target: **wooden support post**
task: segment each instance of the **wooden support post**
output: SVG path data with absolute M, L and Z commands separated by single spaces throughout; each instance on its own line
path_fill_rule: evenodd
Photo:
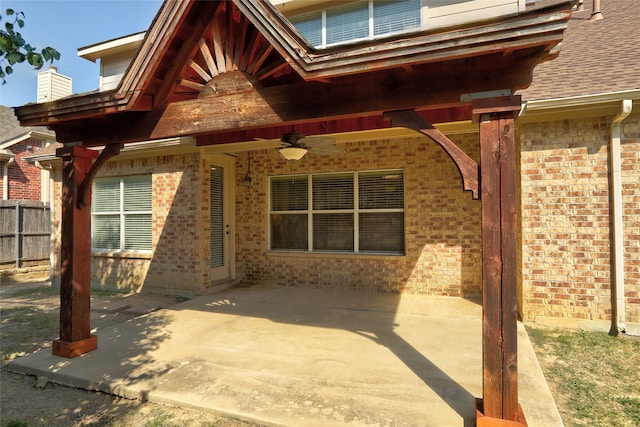
M 473 113 L 480 121 L 481 185 L 483 260 L 483 400 L 478 402 L 477 426 L 491 426 L 506 425 L 521 426 L 526 424 L 518 403 L 517 348 L 517 208 L 516 179 L 516 156 L 514 130 L 514 116 L 520 108 L 520 97 L 493 98 L 474 102 Z
M 93 161 L 98 155 L 97 151 L 75 146 L 58 149 L 56 155 L 63 158 L 62 197 L 61 267 L 60 338 L 53 342 L 53 355 L 72 358 L 96 349 L 97 345 L 97 336 L 90 334 L 90 283 L 91 235 L 90 192 L 83 207 L 79 202 L 81 184 L 92 167 Z

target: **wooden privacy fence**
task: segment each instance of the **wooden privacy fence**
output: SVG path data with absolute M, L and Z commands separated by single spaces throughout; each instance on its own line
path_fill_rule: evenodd
M 1 200 L 0 205 L 0 269 L 22 268 L 37 265 L 47 264 L 50 258 L 51 226 L 50 208 L 48 203 L 37 201 L 27 201 Z

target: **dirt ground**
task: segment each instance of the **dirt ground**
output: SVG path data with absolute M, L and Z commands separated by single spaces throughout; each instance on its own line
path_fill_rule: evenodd
M 46 426 L 51 427 L 145 426 L 166 427 L 181 426 L 256 427 L 256 425 L 197 410 L 159 405 L 120 398 L 103 393 L 81 390 L 41 381 L 34 377 L 12 373 L 7 368 L 7 363 L 17 357 L 50 346 L 58 331 L 59 289 L 42 282 L 34 283 L 7 284 L 0 286 L 0 354 L 2 358 L 2 367 L 0 371 L 0 427 Z M 180 301 L 176 297 L 93 292 L 91 326 L 97 330 L 122 322 L 148 312 L 172 305 Z

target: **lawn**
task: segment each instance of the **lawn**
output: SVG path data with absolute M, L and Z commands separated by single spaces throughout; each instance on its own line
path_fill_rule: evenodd
M 614 337 L 604 333 L 550 329 L 528 324 L 527 330 L 566 427 L 578 426 L 609 427 L 640 426 L 640 338 L 625 336 Z

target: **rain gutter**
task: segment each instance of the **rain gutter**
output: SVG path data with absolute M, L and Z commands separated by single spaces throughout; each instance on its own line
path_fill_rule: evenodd
M 632 99 L 623 99 L 621 103 L 620 111 L 613 119 L 611 125 L 609 152 L 609 173 L 611 233 L 612 238 L 611 247 L 611 262 L 612 320 L 610 335 L 616 335 L 626 332 L 625 327 L 624 271 L 623 214 L 622 191 L 621 148 L 622 122 L 631 113 L 633 106 Z
M 633 100 L 637 103 L 640 98 L 640 89 L 629 90 L 603 93 L 568 97 L 537 100 L 524 101 L 522 107 L 518 120 L 522 122 L 532 122 L 557 120 L 560 112 L 564 115 L 571 112 L 577 117 L 592 117 L 594 114 L 599 115 L 606 115 L 607 111 L 613 114 L 618 114 L 620 101 L 629 99 Z

